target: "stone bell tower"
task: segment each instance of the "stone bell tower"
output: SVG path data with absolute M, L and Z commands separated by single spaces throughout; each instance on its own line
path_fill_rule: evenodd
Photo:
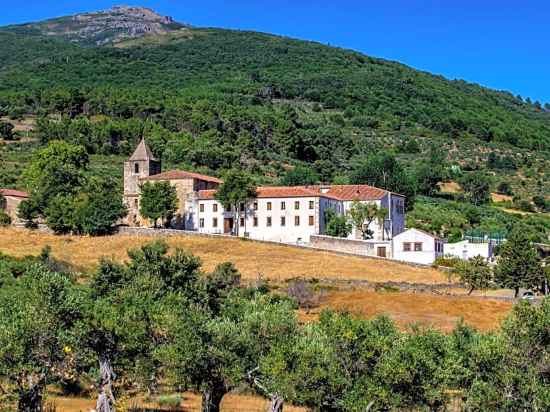
M 140 179 L 161 173 L 161 162 L 155 158 L 146 143 L 144 139 L 142 139 L 129 159 L 124 164 L 124 202 L 128 209 L 128 215 L 125 222 L 131 226 L 140 225 L 139 205 L 140 185 Z

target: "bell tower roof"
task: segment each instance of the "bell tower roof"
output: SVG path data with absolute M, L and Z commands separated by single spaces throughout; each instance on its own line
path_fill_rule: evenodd
M 157 161 L 157 159 L 156 159 L 147 145 L 145 141 L 145 139 L 142 139 L 136 148 L 129 160 L 131 161 L 148 160 Z

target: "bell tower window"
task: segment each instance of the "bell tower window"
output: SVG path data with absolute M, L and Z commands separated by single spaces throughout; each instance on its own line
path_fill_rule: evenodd
M 139 164 L 137 163 L 135 163 L 134 166 L 134 172 L 135 174 L 139 174 L 140 170 Z

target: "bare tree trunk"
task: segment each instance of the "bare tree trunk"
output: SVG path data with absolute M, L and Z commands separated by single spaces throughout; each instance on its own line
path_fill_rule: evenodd
M 269 412 L 283 412 L 284 399 L 279 395 L 278 394 L 274 394 L 273 396 L 272 394 L 270 405 Z
M 470 296 L 474 290 L 473 286 L 472 289 L 471 287 L 468 293 L 468 296 Z
M 216 384 L 209 387 L 203 391 L 202 396 L 202 405 L 201 412 L 220 412 L 220 405 L 223 398 L 226 392 L 225 386 L 222 384 Z
M 27 377 L 28 387 L 22 387 L 19 389 L 18 412 L 43 412 L 42 400 L 43 402 L 44 381 L 44 377 L 40 377 L 36 382 L 32 376 Z
M 515 294 L 514 293 L 514 298 L 517 298 L 519 294 L 519 287 L 515 287 L 517 288 L 514 288 Z
M 96 405 L 96 412 L 115 412 L 115 399 L 112 390 L 112 382 L 116 377 L 113 370 L 110 358 L 104 355 L 100 355 L 99 361 L 100 369 L 100 374 L 99 393 Z

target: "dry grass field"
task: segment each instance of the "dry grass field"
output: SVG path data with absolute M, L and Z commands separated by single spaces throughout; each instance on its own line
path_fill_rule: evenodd
M 221 407 L 222 412 L 263 412 L 267 410 L 268 405 L 268 401 L 259 397 L 229 394 L 224 397 Z M 79 398 L 49 397 L 47 401 L 56 406 L 56 412 L 88 412 L 95 408 L 95 400 Z M 184 412 L 191 412 L 200 411 L 201 399 L 198 394 L 186 393 L 183 396 L 183 401 L 179 411 Z M 154 402 L 144 402 L 138 399 L 126 402 L 126 406 L 143 408 L 144 411 L 159 412 L 164 411 L 168 412 L 170 409 L 162 409 Z M 285 405 L 284 412 L 305 412 L 307 409 Z
M 391 292 L 378 292 L 367 290 L 356 290 L 354 291 L 345 291 L 331 292 L 324 297 L 320 306 L 306 314 L 301 311 L 300 316 L 301 321 L 310 321 L 315 320 L 323 309 L 329 308 L 342 311 L 346 311 L 363 318 L 371 318 L 381 314 L 385 314 L 394 320 L 400 327 L 405 329 L 414 323 L 430 326 L 445 332 L 450 332 L 461 317 L 466 323 L 480 330 L 485 331 L 496 329 L 512 307 L 512 302 L 493 299 L 483 299 L 465 296 L 441 296 L 425 293 Z
M 216 264 L 226 261 L 232 261 L 242 273 L 244 279 L 253 280 L 261 273 L 266 280 L 278 282 L 297 277 L 343 280 L 367 280 L 375 282 L 395 281 L 431 284 L 448 283 L 447 274 L 432 268 L 420 268 L 389 261 L 380 261 L 339 255 L 333 253 L 260 243 L 238 239 L 196 237 L 198 236 L 165 237 L 170 246 L 188 250 L 202 259 L 205 271 L 212 270 Z M 37 255 L 44 246 L 49 245 L 55 258 L 71 263 L 83 270 L 92 270 L 102 256 L 121 260 L 127 259 L 126 249 L 135 248 L 154 239 L 150 237 L 120 235 L 96 238 L 73 236 L 57 236 L 22 229 L 8 228 L 0 228 L 0 252 L 15 256 Z

